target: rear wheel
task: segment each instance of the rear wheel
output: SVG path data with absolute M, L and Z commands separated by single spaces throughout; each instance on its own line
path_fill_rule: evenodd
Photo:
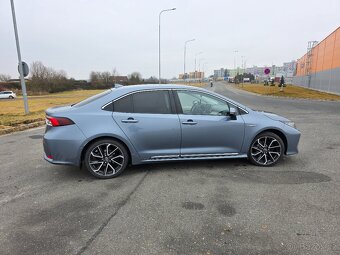
M 119 142 L 112 139 L 104 139 L 96 142 L 90 145 L 87 150 L 85 154 L 84 161 L 86 167 L 89 172 L 96 177 L 106 179 L 115 177 L 122 173 L 125 169 L 128 163 L 129 159 L 129 155 L 124 145 Z
M 261 166 L 271 166 L 276 164 L 283 156 L 284 150 L 285 150 L 283 141 L 279 136 L 271 132 L 265 132 L 256 136 L 251 145 L 248 153 L 248 157 L 251 162 L 256 165 Z

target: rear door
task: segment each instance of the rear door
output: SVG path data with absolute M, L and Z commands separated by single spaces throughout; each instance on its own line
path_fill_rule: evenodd
M 182 133 L 181 156 L 212 156 L 213 154 L 232 155 L 238 154 L 240 151 L 243 143 L 244 135 L 244 122 L 241 116 L 237 116 L 234 118 L 228 116 L 229 106 L 228 102 L 214 96 L 202 92 L 186 90 L 178 90 L 175 95 L 180 114 L 179 115 Z
M 138 152 L 142 160 L 170 157 L 179 157 L 181 136 L 179 119 L 175 111 L 173 100 L 170 96 L 170 91 L 166 90 L 152 90 L 150 91 L 139 91 L 116 100 L 113 104 L 113 118 L 127 136 Z

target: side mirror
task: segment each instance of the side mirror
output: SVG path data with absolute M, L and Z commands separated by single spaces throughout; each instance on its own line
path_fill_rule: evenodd
M 237 110 L 233 107 L 230 107 L 229 112 L 229 114 L 228 115 L 232 118 L 230 119 L 236 120 L 237 116 L 236 118 L 237 114 Z

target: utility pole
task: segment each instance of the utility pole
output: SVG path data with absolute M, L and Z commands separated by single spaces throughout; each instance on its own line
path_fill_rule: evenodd
M 23 71 L 23 66 L 22 62 L 20 49 L 19 42 L 17 27 L 16 20 L 14 4 L 13 0 L 9 0 L 11 1 L 11 5 L 13 22 L 14 29 L 15 35 L 16 45 L 18 58 L 19 64 L 19 68 L 21 84 L 22 91 L 24 102 L 25 114 L 27 114 L 29 113 L 29 109 L 28 105 L 26 88 L 24 76 Z

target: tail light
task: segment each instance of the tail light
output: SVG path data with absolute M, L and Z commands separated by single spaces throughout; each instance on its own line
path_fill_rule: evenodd
M 64 117 L 56 117 L 46 116 L 46 125 L 55 127 L 59 126 L 63 126 L 70 125 L 74 124 L 74 122 L 68 118 Z

